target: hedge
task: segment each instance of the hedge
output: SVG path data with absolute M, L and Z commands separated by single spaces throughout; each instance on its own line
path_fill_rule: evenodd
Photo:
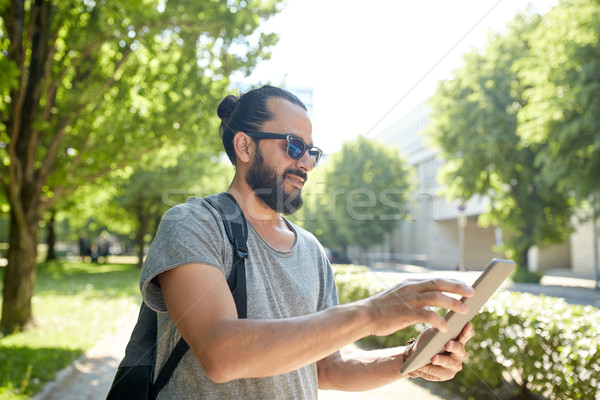
M 448 391 L 459 394 L 466 399 L 494 398 L 499 399 L 582 399 L 591 400 L 600 398 L 600 336 L 598 332 L 600 325 L 600 309 L 590 306 L 569 305 L 562 299 L 524 293 L 515 293 L 504 291 L 495 294 L 474 319 L 475 335 L 467 344 L 469 358 L 461 372 L 451 381 L 443 383 Z M 365 267 L 335 265 L 334 269 L 340 303 L 350 302 L 375 294 L 384 288 L 383 283 Z M 386 337 L 366 337 L 359 345 L 369 348 L 383 348 L 403 345 L 410 337 L 418 336 L 425 326 L 417 326 L 408 328 Z M 390 286 L 396 282 L 386 282 L 386 286 Z

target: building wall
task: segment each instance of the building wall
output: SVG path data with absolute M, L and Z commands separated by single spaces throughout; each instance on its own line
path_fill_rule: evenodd
M 459 265 L 459 227 L 456 219 L 451 220 L 439 221 L 432 223 L 431 245 L 429 256 L 429 263 L 431 267 L 439 269 L 458 269 Z M 465 228 L 465 239 L 464 246 L 465 268 L 468 270 L 482 270 L 489 262 L 493 257 L 503 257 L 503 255 L 493 251 L 494 244 L 496 243 L 496 231 L 494 227 L 483 228 L 477 225 L 477 216 L 467 217 Z
M 438 194 L 441 186 L 436 179 L 438 169 L 443 163 L 436 152 L 427 146 L 422 137 L 422 132 L 429 122 L 428 111 L 425 105 L 420 105 L 411 111 L 377 135 L 377 139 L 385 143 L 397 146 L 415 171 L 417 179 L 417 186 L 411 197 L 411 212 L 409 220 L 400 223 L 397 231 L 392 234 L 384 245 L 371 250 L 370 259 L 395 260 L 446 269 L 456 268 L 459 264 L 460 253 L 458 235 L 458 219 L 462 212 L 466 216 L 464 262 L 466 269 L 481 269 L 494 257 L 504 257 L 504 255 L 495 253 L 493 249 L 502 242 L 502 232 L 496 227 L 482 228 L 476 224 L 478 215 L 486 210 L 489 199 L 477 196 L 468 200 L 463 211 L 459 211 L 458 204 L 452 204 Z M 591 277 L 593 272 L 591 225 L 584 226 L 571 236 L 570 242 L 542 249 L 534 249 L 533 253 L 541 270 L 572 267 L 574 271 Z
M 529 268 L 533 271 L 545 272 L 554 269 L 571 269 L 571 257 L 572 255 L 569 241 L 564 242 L 541 249 L 536 246 L 530 249 L 528 254 L 529 260 Z
M 572 250 L 570 260 L 573 271 L 578 275 L 591 278 L 595 277 L 596 271 L 594 271 L 594 250 L 592 222 L 589 221 L 582 224 L 576 224 L 577 229 L 570 237 L 570 246 Z M 598 240 L 597 246 L 600 247 L 600 240 Z

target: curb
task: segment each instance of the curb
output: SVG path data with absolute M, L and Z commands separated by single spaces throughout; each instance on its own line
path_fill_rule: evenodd
M 68 366 L 59 371 L 56 376 L 54 380 L 46 383 L 43 387 L 41 391 L 34 395 L 30 400 L 42 400 L 46 399 L 54 392 L 61 387 L 65 387 L 67 382 L 72 379 L 75 375 L 79 373 L 76 367 L 80 364 L 84 363 L 89 358 L 84 354 L 78 358 Z

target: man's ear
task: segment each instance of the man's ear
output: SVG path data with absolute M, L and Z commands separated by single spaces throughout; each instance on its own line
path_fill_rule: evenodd
M 236 155 L 239 161 L 243 163 L 248 163 L 252 158 L 255 151 L 255 144 L 253 140 L 247 135 L 243 132 L 239 132 L 234 135 L 233 144 Z

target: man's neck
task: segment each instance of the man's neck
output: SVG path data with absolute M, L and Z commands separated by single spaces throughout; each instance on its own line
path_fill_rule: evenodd
M 268 206 L 260 199 L 256 195 L 252 189 L 246 184 L 240 184 L 234 180 L 227 191 L 229 193 L 234 197 L 240 206 L 247 220 L 252 223 L 255 227 L 274 227 L 280 225 L 283 221 L 279 214 Z
M 236 200 L 240 206 L 247 220 L 256 230 L 261 237 L 273 248 L 280 251 L 288 251 L 293 247 L 295 240 L 295 234 L 281 216 L 276 212 L 270 208 L 261 200 L 256 195 L 247 185 L 237 186 L 232 183 L 227 192 L 231 194 Z

